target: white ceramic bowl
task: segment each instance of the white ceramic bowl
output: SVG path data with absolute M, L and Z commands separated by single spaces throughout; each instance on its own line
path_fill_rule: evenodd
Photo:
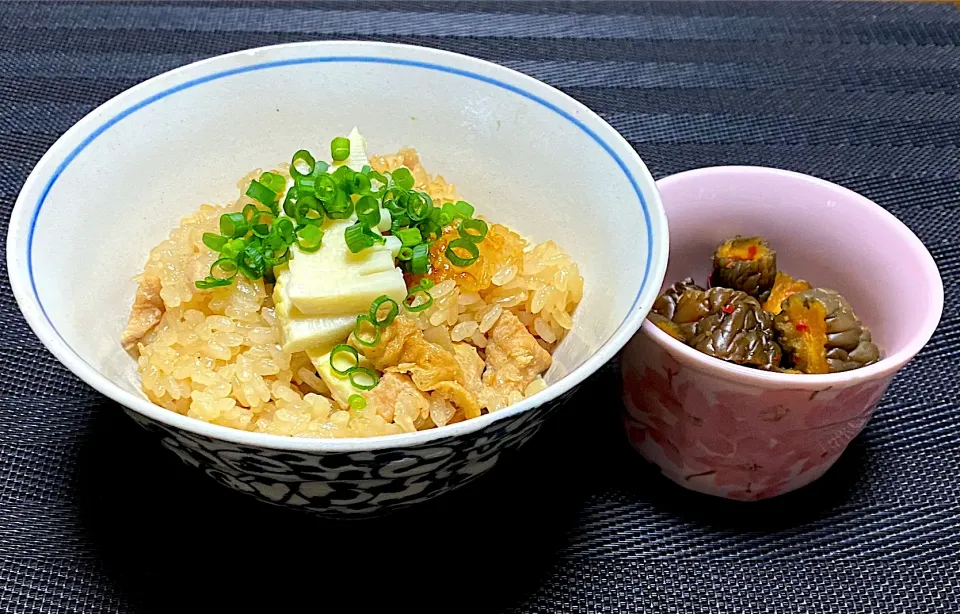
M 530 77 L 478 59 L 425 48 L 374 43 L 312 42 L 255 49 L 212 58 L 155 77 L 103 104 L 71 128 L 43 157 L 22 188 L 10 221 L 7 258 L 12 287 L 23 314 L 42 342 L 77 376 L 124 407 L 137 422 L 157 433 L 185 461 L 230 486 L 272 502 L 337 513 L 362 513 L 425 499 L 465 482 L 493 466 L 500 451 L 532 437 L 548 411 L 615 354 L 640 326 L 662 283 L 668 253 L 666 221 L 653 179 L 632 147 L 597 115 L 566 95 Z M 238 180 L 254 168 L 274 166 L 302 147 L 317 149 L 356 125 L 366 135 L 370 152 L 389 153 L 403 146 L 417 147 L 428 171 L 444 175 L 483 214 L 537 240 L 555 239 L 579 262 L 587 285 L 572 331 L 556 351 L 546 390 L 503 411 L 439 429 L 372 439 L 302 439 L 246 432 L 197 421 L 151 404 L 141 392 L 134 362 L 117 343 L 136 289 L 131 279 L 140 272 L 150 249 L 202 203 L 224 203 L 236 198 Z

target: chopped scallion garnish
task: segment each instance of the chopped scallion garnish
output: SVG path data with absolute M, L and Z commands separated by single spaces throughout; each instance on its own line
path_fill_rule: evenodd
M 334 161 L 344 161 L 348 159 L 350 155 L 350 142 L 348 138 L 344 137 L 335 137 L 331 143 L 331 155 Z
M 448 260 L 457 267 L 466 267 L 472 265 L 479 257 L 479 248 L 473 240 L 461 237 L 450 241 L 446 247 L 445 254 Z M 456 253 L 460 250 L 460 254 Z M 466 254 L 461 256 L 465 252 Z
M 221 214 L 219 225 L 221 235 L 230 238 L 238 238 L 244 236 L 248 230 L 248 224 L 242 213 L 238 213 Z
M 422 311 L 430 307 L 434 301 L 433 297 L 428 293 L 426 288 L 421 285 L 417 285 L 410 289 L 404 301 L 404 307 L 411 312 L 417 312 Z
M 374 321 L 374 317 L 369 314 L 357 315 L 353 336 L 357 342 L 364 346 L 371 347 L 375 346 L 380 340 L 381 334 L 381 330 Z M 364 324 L 370 325 L 365 328 Z
M 487 223 L 480 219 L 465 219 L 460 224 L 458 231 L 460 237 L 468 240 L 474 243 L 479 243 L 484 239 L 488 231 Z
M 209 276 L 207 278 L 195 282 L 196 287 L 200 289 L 210 289 L 230 285 L 233 281 L 229 279 L 219 279 Z
M 342 376 L 346 376 L 350 370 L 359 367 L 359 353 L 356 348 L 346 344 L 338 344 L 332 350 L 329 358 L 331 369 L 336 373 Z M 342 370 L 338 365 L 338 360 L 346 360 L 348 364 Z M 339 366 L 343 366 L 342 362 Z
M 348 227 L 347 227 L 344 233 L 344 238 L 347 246 L 352 253 L 358 253 L 365 249 L 373 246 L 375 242 L 368 234 L 364 232 L 364 226 L 362 222 L 358 222 Z
M 297 238 L 297 244 L 302 251 L 310 253 L 318 250 L 321 246 L 324 233 L 318 226 L 310 223 L 304 225 L 296 232 Z
M 240 270 L 247 277 L 252 280 L 261 279 L 266 272 L 267 266 L 266 259 L 262 251 L 260 241 L 256 240 L 249 242 L 237 260 L 237 265 Z
M 380 205 L 374 197 L 369 195 L 364 195 L 355 203 L 355 209 L 358 219 L 369 227 L 373 227 L 378 225 L 381 218 L 380 209 Z
M 473 216 L 475 210 L 473 206 L 466 202 L 461 200 L 455 203 L 454 207 L 459 215 L 461 217 L 465 219 L 470 218 Z
M 426 274 L 429 270 L 430 265 L 429 256 L 429 245 L 425 243 L 422 243 L 412 247 L 412 255 L 410 261 L 410 272 L 416 274 Z
M 338 189 L 330 200 L 324 201 L 324 208 L 328 217 L 332 219 L 347 219 L 352 216 L 354 209 L 353 203 L 349 196 L 343 191 Z
M 347 375 L 351 383 L 355 388 L 366 391 L 371 390 L 375 387 L 379 381 L 379 377 L 374 370 L 364 367 L 357 366 L 350 370 Z
M 396 232 L 394 234 L 401 242 L 403 246 L 412 247 L 421 243 L 422 243 L 422 237 L 418 228 L 406 228 L 404 229 L 400 229 Z
M 211 265 L 210 272 L 210 277 L 220 280 L 228 281 L 234 277 L 238 271 L 237 263 L 233 260 L 228 258 L 220 258 Z
M 358 394 L 353 394 L 348 397 L 348 403 L 352 409 L 357 410 L 361 410 L 365 408 L 367 404 L 365 398 Z
M 286 181 L 283 176 L 272 172 L 263 172 L 259 179 L 259 183 L 263 185 L 276 195 L 278 195 L 283 192 L 286 186 Z M 276 196 L 274 196 L 274 200 L 276 200 Z
M 396 185 L 403 190 L 407 191 L 412 190 L 415 184 L 415 181 L 410 170 L 405 167 L 399 167 L 391 173 L 391 178 Z
M 298 150 L 293 157 L 290 166 L 290 173 L 294 178 L 308 176 L 314 172 L 316 161 L 309 151 L 305 150 Z
M 270 208 L 274 207 L 277 198 L 277 194 L 271 190 L 265 185 L 256 180 L 252 180 L 245 194 L 253 199 Z
M 421 193 L 415 192 L 411 192 L 406 195 L 406 202 L 407 214 L 412 221 L 419 222 L 428 219 L 433 209 L 431 204 L 425 199 Z
M 228 238 L 218 234 L 212 233 L 203 233 L 202 237 L 202 241 L 207 247 L 216 252 L 220 252 L 228 240 Z
M 370 306 L 369 316 L 377 327 L 387 327 L 392 323 L 399 313 L 399 306 L 394 300 L 385 295 L 381 295 Z M 387 306 L 387 312 L 385 316 L 381 318 L 380 314 L 382 306 Z

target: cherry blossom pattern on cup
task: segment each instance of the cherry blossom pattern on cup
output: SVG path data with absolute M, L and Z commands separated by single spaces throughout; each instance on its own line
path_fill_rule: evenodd
M 624 381 L 627 432 L 631 442 L 644 456 L 656 463 L 667 477 L 683 485 L 703 492 L 740 500 L 759 500 L 798 488 L 814 480 L 827 470 L 866 423 L 890 382 L 890 378 L 858 384 L 838 390 L 763 389 L 725 384 L 716 380 L 706 383 L 704 375 L 682 366 L 666 352 L 658 351 L 656 356 L 644 355 L 635 364 L 625 360 Z

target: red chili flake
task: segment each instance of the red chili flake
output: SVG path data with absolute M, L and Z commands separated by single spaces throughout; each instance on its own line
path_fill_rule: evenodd
M 734 306 L 729 304 L 724 306 L 720 309 L 725 313 L 728 314 L 732 314 L 735 310 Z
M 797 332 L 805 332 L 809 331 L 809 327 L 806 323 L 801 321 L 796 324 L 795 328 Z
M 757 246 L 755 245 L 750 245 L 748 249 L 748 257 L 751 261 L 752 260 L 756 257 L 757 251 Z

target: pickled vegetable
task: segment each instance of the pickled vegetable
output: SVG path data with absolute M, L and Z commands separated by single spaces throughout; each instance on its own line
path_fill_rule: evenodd
M 758 237 L 745 238 L 738 236 L 721 244 L 714 253 L 713 264 L 713 272 L 711 280 L 713 286 L 720 286 L 742 291 L 761 300 L 765 300 L 775 282 L 777 271 L 775 250 L 763 239 Z
M 684 332 L 678 324 L 667 318 L 656 313 L 648 313 L 648 319 L 659 328 L 674 338 L 685 343 L 687 342 L 687 338 Z
M 695 324 L 707 316 L 715 312 L 744 293 L 729 288 L 715 287 L 705 290 L 696 287 L 687 289 L 679 296 L 672 320 L 680 325 Z
M 709 313 L 697 322 L 695 335 L 689 343 L 696 349 L 708 355 L 733 363 L 770 371 L 780 369 L 782 350 L 777 342 L 771 314 L 767 313 L 756 299 L 743 292 L 719 288 L 713 288 L 705 294 L 702 304 L 709 308 Z
M 792 295 L 782 302 L 782 310 L 775 318 L 774 323 L 784 350 L 794 367 L 805 373 L 818 374 L 847 371 L 876 363 L 880 358 L 880 353 L 867 328 L 857 317 L 848 301 L 838 293 L 832 290 L 816 288 Z
M 681 295 L 688 289 L 693 289 L 703 291 L 703 289 L 695 283 L 693 279 L 688 277 L 675 283 L 664 291 L 655 301 L 652 309 L 654 313 L 668 319 L 672 320 L 674 316 L 677 304 Z
M 777 272 L 774 284 L 766 301 L 763 306 L 764 310 L 775 315 L 780 313 L 781 309 L 781 303 L 787 298 L 797 293 L 811 289 L 812 287 L 806 280 L 795 280 L 785 273 L 781 272 Z

